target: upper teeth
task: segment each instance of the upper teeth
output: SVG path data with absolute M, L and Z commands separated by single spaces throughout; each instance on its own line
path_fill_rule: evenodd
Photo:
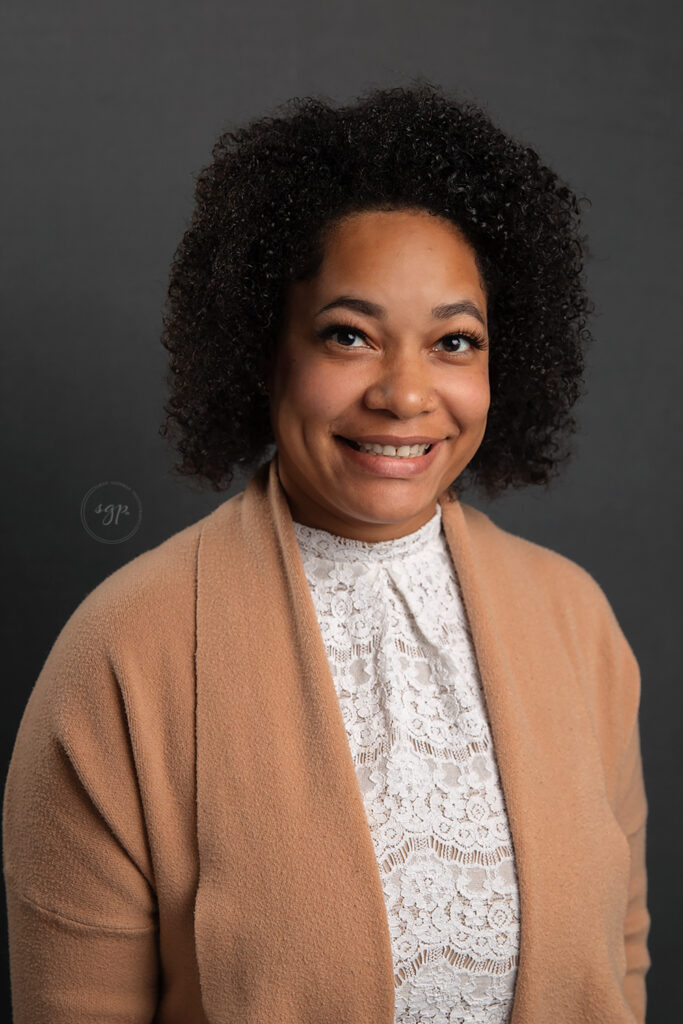
M 428 444 L 403 445 L 397 448 L 391 445 L 381 445 L 377 443 L 368 444 L 364 444 L 360 442 L 355 442 L 361 450 L 379 455 L 403 457 L 413 457 L 424 454 L 429 446 Z

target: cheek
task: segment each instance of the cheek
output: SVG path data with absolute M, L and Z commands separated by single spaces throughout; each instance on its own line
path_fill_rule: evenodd
M 460 423 L 463 428 L 470 426 L 476 428 L 487 415 L 490 403 L 490 392 L 488 374 L 477 374 L 470 375 L 461 375 L 444 397 L 448 403 L 451 413 Z
M 339 368 L 329 367 L 322 368 L 300 363 L 291 363 L 283 383 L 282 403 L 288 417 L 302 420 L 327 421 L 340 414 L 357 399 L 359 392 L 357 374 L 354 382 L 354 375 L 341 372 Z

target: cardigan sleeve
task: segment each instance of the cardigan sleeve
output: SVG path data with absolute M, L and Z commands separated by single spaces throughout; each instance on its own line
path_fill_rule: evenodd
M 91 1024 L 118 1021 L 137 1024 L 155 1019 L 159 976 L 157 912 L 152 867 L 146 836 L 126 706 L 126 697 L 98 634 L 98 623 L 77 609 L 60 633 L 29 696 L 17 733 L 5 785 L 3 807 L 3 867 L 7 900 L 11 992 L 14 1024 Z
M 626 973 L 624 981 L 624 992 L 638 1024 L 644 1024 L 646 1009 L 646 975 L 651 964 L 648 948 L 650 917 L 647 906 L 646 829 L 648 807 L 643 775 L 639 726 L 640 672 L 637 661 L 630 646 L 619 629 L 622 653 L 626 663 L 623 668 L 628 684 L 623 692 L 630 695 L 628 716 L 625 721 L 626 739 L 621 760 L 617 789 L 616 816 L 630 847 L 630 869 L 628 894 L 624 928 L 624 944 L 626 960 Z
M 624 991 L 638 1024 L 644 1024 L 646 1007 L 646 987 L 645 978 L 651 963 L 647 943 L 650 924 L 650 918 L 647 905 L 646 841 L 647 800 L 644 786 L 638 721 L 636 720 L 629 737 L 622 765 L 617 816 L 629 843 L 631 860 L 627 910 L 625 919 L 624 936 L 627 970 L 624 982 Z

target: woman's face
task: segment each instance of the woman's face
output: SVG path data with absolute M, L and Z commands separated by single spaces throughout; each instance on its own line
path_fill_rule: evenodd
M 328 241 L 322 266 L 315 279 L 291 284 L 270 380 L 271 420 L 277 446 L 279 474 L 294 520 L 350 538 L 369 541 L 398 538 L 423 526 L 435 513 L 437 499 L 472 459 L 484 436 L 489 405 L 487 304 L 472 249 L 451 223 L 420 211 L 359 212 L 338 222 Z M 341 438 L 399 446 L 419 440 L 432 443 L 431 451 L 405 458 L 359 452 Z M 480 349 L 462 331 L 476 335 Z

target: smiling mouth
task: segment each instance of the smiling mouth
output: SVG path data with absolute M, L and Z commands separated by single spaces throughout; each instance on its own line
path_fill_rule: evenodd
M 357 451 L 362 451 L 369 455 L 374 453 L 369 452 L 357 442 L 339 435 L 335 435 L 338 439 Z M 411 457 L 418 458 L 429 453 L 434 445 L 430 444 L 426 448 L 424 452 Z

